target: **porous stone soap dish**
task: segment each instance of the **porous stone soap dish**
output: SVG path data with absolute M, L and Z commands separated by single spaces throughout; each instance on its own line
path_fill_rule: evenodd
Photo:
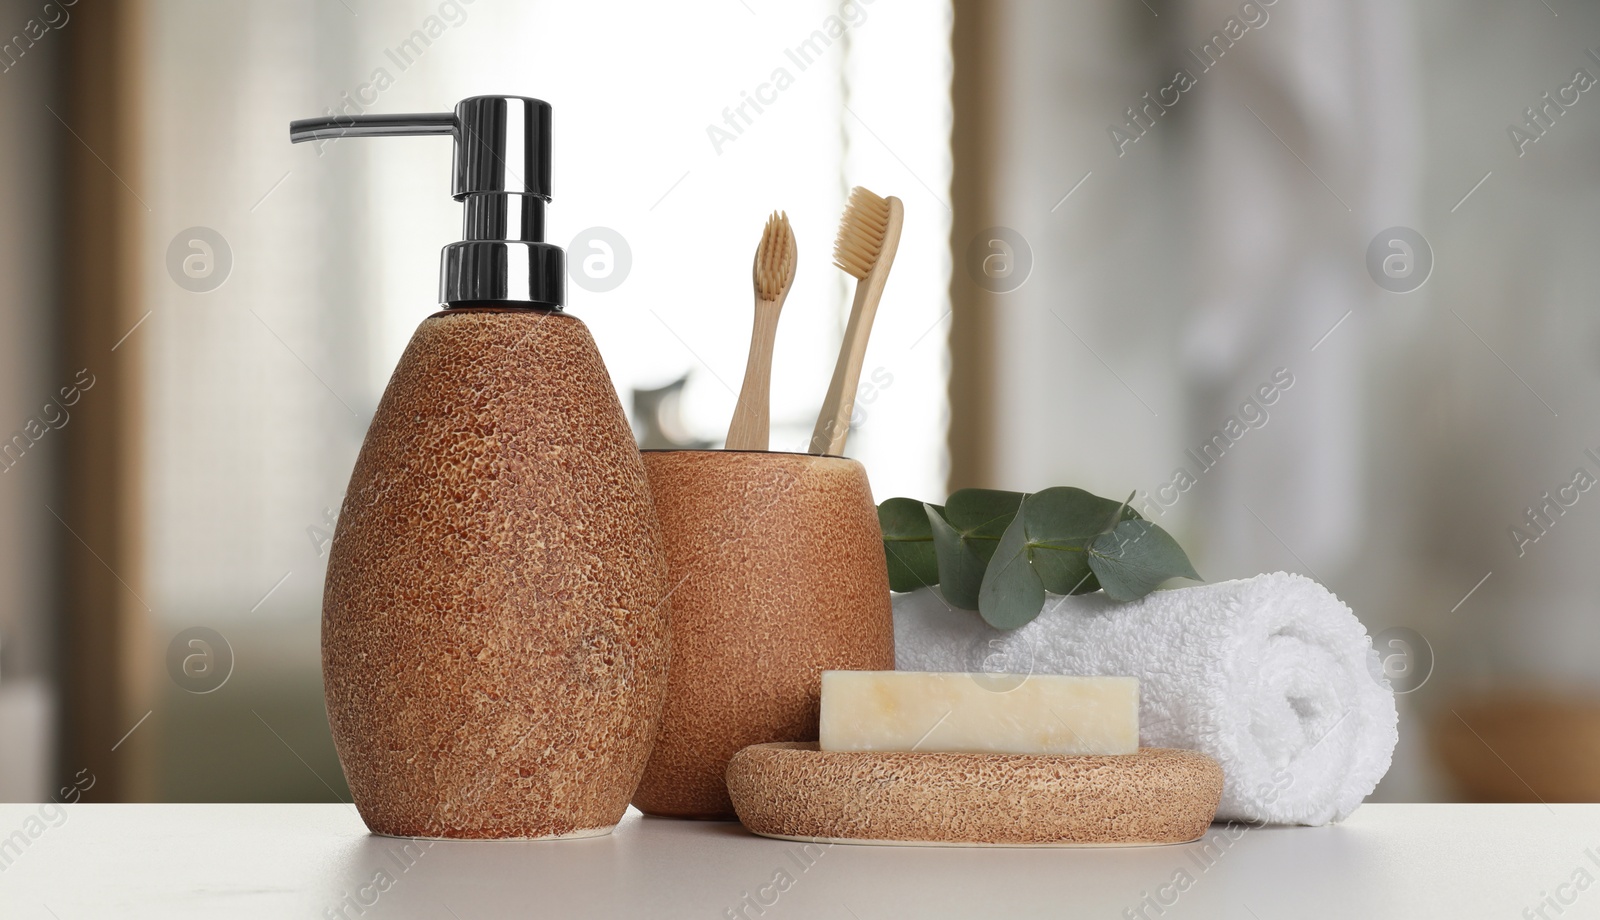
M 1123 846 L 1185 843 L 1202 837 L 1216 812 L 1223 785 L 1222 769 L 1211 758 L 1195 751 L 1149 748 L 1128 755 L 1014 755 L 902 752 L 822 752 L 814 742 L 779 742 L 747 746 L 732 757 L 725 778 L 739 820 L 755 834 L 786 839 L 866 844 L 972 846 Z

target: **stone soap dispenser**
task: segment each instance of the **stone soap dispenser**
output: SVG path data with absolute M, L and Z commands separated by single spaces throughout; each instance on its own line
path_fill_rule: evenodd
M 561 249 L 544 241 L 544 208 L 550 197 L 551 106 L 512 95 L 464 99 L 452 113 L 319 118 L 292 122 L 291 141 L 436 133 L 455 139 L 453 196 L 465 206 L 464 239 L 442 250 L 441 309 L 421 322 L 380 400 L 353 472 L 330 551 L 323 604 L 322 657 L 327 710 L 337 751 L 360 814 L 373 832 L 386 835 L 440 838 L 553 838 L 604 835 L 620 820 L 644 769 L 662 713 L 670 652 L 663 548 L 641 457 L 598 351 L 584 323 L 563 312 L 565 258 Z

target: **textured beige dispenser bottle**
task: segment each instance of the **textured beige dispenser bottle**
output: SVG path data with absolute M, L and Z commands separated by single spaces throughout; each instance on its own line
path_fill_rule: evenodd
M 452 134 L 456 141 L 454 196 L 466 205 L 466 239 L 445 247 L 440 299 L 446 308 L 423 321 L 406 350 L 376 410 L 349 484 L 330 553 L 323 607 L 322 656 L 327 709 L 338 753 L 359 811 L 373 832 L 401 836 L 472 838 L 579 837 L 607 833 L 623 815 L 652 749 L 666 692 L 669 640 L 665 558 L 643 463 L 600 356 L 584 323 L 562 312 L 565 255 L 543 240 L 543 207 L 549 196 L 549 106 L 540 100 L 498 96 L 467 99 L 452 114 L 345 117 L 294 122 L 290 135 L 297 141 L 356 135 Z

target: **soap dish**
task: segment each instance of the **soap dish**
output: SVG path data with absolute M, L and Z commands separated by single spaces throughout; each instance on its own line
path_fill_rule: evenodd
M 1019 755 L 901 752 L 821 752 L 815 742 L 777 742 L 747 746 L 732 757 L 725 776 L 738 819 L 755 834 L 786 839 L 864 844 L 946 846 L 1125 846 L 1185 843 L 1203 837 L 1216 812 L 1223 786 L 1223 774 L 1215 760 L 1195 751 L 1149 748 L 1127 755 Z

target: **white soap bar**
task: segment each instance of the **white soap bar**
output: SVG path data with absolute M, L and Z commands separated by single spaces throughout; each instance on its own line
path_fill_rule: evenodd
M 1132 677 L 1091 677 L 888 671 L 824 671 L 821 680 L 820 748 L 824 751 L 952 752 L 1014 754 L 1136 754 L 1139 744 L 1139 681 Z

